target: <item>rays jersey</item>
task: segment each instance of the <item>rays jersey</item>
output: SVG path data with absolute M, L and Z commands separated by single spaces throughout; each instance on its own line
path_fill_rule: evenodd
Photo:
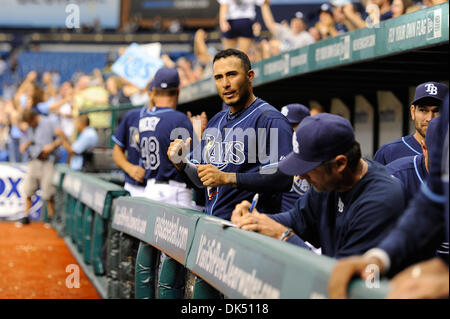
M 192 124 L 188 118 L 184 113 L 165 107 L 154 107 L 150 110 L 147 108 L 142 109 L 140 113 L 139 126 L 139 143 L 141 159 L 141 166 L 145 168 L 146 172 L 145 179 L 154 179 L 160 181 L 167 181 L 171 180 L 183 182 L 176 169 L 168 158 L 167 151 L 171 142 L 177 138 L 181 138 L 185 141 L 188 137 L 192 137 L 193 131 Z
M 138 129 L 141 110 L 145 110 L 145 107 L 140 109 L 134 109 L 126 113 L 124 117 L 117 128 L 112 138 L 113 142 L 118 145 L 123 149 L 127 151 L 127 159 L 131 164 L 140 166 L 139 136 L 139 132 Z M 125 173 L 125 183 L 128 183 L 132 185 L 145 186 L 147 182 L 141 183 L 135 180 Z
M 423 153 L 421 146 L 417 140 L 415 139 L 413 135 L 408 135 L 401 138 L 392 142 L 387 143 L 380 147 L 374 156 L 373 160 L 385 165 L 397 159 L 402 157 L 419 155 Z
M 224 172 L 236 172 L 239 186 L 239 174 L 258 173 L 263 166 L 273 164 L 279 161 L 281 157 L 285 156 L 292 151 L 292 129 L 287 120 L 279 111 L 265 101 L 257 98 L 249 107 L 232 115 L 228 109 L 217 114 L 210 120 L 203 135 L 200 148 L 195 148 L 194 153 L 190 160 L 194 163 L 209 164 L 214 165 Z M 244 189 L 234 188 L 230 185 L 225 185 L 207 189 L 205 208 L 206 213 L 226 219 L 230 219 L 233 210 L 236 204 L 244 200 L 251 201 L 255 193 Z M 257 207 L 260 212 L 273 212 L 274 207 L 270 207 L 271 201 L 270 194 L 262 194 Z

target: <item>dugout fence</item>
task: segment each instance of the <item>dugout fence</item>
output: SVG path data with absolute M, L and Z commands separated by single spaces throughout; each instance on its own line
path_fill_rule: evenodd
M 148 284 L 160 280 L 167 291 L 159 297 L 172 298 L 177 295 L 171 288 L 174 276 L 173 267 L 164 266 L 158 279 L 149 271 L 147 266 L 156 250 L 163 252 L 196 276 L 190 285 L 193 291 L 184 295 L 195 299 L 218 298 L 222 295 L 229 298 L 326 298 L 329 275 L 336 260 L 253 232 L 244 231 L 231 226 L 226 221 L 195 210 L 184 209 L 142 198 L 131 198 L 123 188 L 98 177 L 70 170 L 66 165 L 57 164 L 52 182 L 58 188 L 55 212 L 61 217 L 58 223 L 60 232 L 71 251 L 103 298 L 156 298 Z M 383 279 L 379 282 L 364 282 L 358 279 L 353 281 L 349 288 L 349 298 L 382 298 L 387 294 L 388 282 Z

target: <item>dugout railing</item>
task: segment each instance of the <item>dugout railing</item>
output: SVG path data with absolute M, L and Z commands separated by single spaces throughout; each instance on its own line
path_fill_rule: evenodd
M 163 252 L 185 267 L 196 278 L 192 284 L 193 292 L 190 297 L 196 299 L 227 297 L 232 298 L 326 298 L 329 275 L 336 260 L 253 232 L 244 231 L 231 226 L 224 220 L 193 210 L 181 208 L 141 198 L 131 198 L 123 188 L 94 176 L 70 170 L 64 165 L 57 165 L 53 180 L 59 191 L 56 197 L 62 197 L 61 206 L 55 208 L 61 213 L 64 226 L 63 234 L 67 245 L 103 298 L 142 298 L 155 297 L 148 282 L 165 280 L 164 286 L 169 287 L 174 276 L 170 267 L 161 270 L 159 278 L 148 276 L 156 276 L 145 271 L 145 266 L 156 250 Z M 388 280 L 380 279 L 375 272 L 370 281 L 354 280 L 349 287 L 349 298 L 384 298 L 388 290 Z M 150 249 L 136 249 L 139 242 L 147 243 Z M 173 296 L 170 291 L 163 296 Z
M 70 169 L 66 165 L 58 164 L 55 168 L 53 184 L 57 189 L 55 199 L 55 218 L 59 216 L 54 224 L 60 235 L 65 237 L 65 241 L 78 261 L 83 267 L 88 277 L 94 284 L 102 297 L 107 298 L 106 258 L 105 251 L 107 242 L 112 200 L 117 197 L 127 196 L 128 192 L 118 185 L 86 173 L 77 172 Z

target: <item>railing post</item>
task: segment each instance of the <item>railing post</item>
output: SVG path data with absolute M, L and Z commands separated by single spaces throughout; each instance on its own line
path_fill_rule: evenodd
M 92 236 L 91 255 L 95 275 L 103 275 L 105 271 L 104 272 L 104 267 L 103 263 L 101 259 L 101 253 L 103 246 L 104 242 L 105 222 L 100 214 L 95 213 L 93 228 L 92 232 Z
M 156 299 L 157 268 L 160 251 L 145 242 L 140 241 L 137 255 L 136 260 L 135 283 L 135 295 L 136 299 Z
M 77 209 L 75 210 L 74 219 L 75 241 L 78 251 L 81 252 L 83 251 L 83 218 L 85 207 L 85 205 L 80 201 L 78 201 Z
M 183 299 L 184 295 L 185 280 L 186 270 L 183 265 L 180 264 L 175 260 L 168 256 L 164 256 L 159 277 L 158 290 L 159 299 Z
M 83 245 L 83 250 L 84 260 L 86 264 L 91 264 L 91 248 L 92 236 L 91 236 L 93 217 L 93 212 L 87 205 L 84 210 L 83 219 L 82 229 L 83 235 L 82 241 Z
M 194 284 L 194 288 L 193 299 L 220 299 L 221 297 L 221 293 L 214 288 L 201 278 L 196 276 L 195 279 Z
M 49 221 L 48 220 L 48 209 L 47 200 L 43 200 L 42 206 L 41 209 L 41 214 L 40 219 L 45 222 Z

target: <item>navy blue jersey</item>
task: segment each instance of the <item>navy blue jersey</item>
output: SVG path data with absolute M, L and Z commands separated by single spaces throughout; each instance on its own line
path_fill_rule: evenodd
M 139 133 L 138 128 L 139 124 L 140 114 L 145 107 L 139 109 L 134 109 L 126 113 L 116 130 L 112 138 L 113 142 L 119 146 L 125 151 L 127 152 L 127 159 L 131 164 L 140 166 L 140 153 L 138 144 L 139 140 Z M 138 182 L 125 173 L 125 182 L 133 185 L 144 186 L 146 185 L 146 181 L 142 183 Z
M 154 107 L 150 110 L 146 109 L 141 112 L 139 123 L 139 144 L 141 152 L 142 165 L 146 170 L 146 179 L 155 179 L 161 181 L 166 181 L 170 180 L 179 181 L 183 181 L 173 164 L 168 158 L 167 151 L 171 142 L 177 138 L 183 138 L 183 140 L 193 136 L 193 130 L 191 122 L 184 113 L 165 107 Z M 178 133 L 173 136 L 174 129 L 178 129 Z
M 392 142 L 385 144 L 379 148 L 374 156 L 373 160 L 385 165 L 399 158 L 410 156 L 418 155 L 422 154 L 422 149 L 420 143 L 415 139 L 413 135 L 409 135 L 401 138 Z
M 248 179 L 252 177 L 249 173 L 258 174 L 261 167 L 278 162 L 282 156 L 289 154 L 292 149 L 292 129 L 287 120 L 278 110 L 266 102 L 258 98 L 247 108 L 237 114 L 230 115 L 229 110 L 220 112 L 210 120 L 202 138 L 201 154 L 194 153 L 194 158 L 193 162 L 201 156 L 200 163 L 205 164 L 212 164 L 218 167 L 221 171 L 237 173 L 238 187 L 234 188 L 230 185 L 226 185 L 215 188 L 207 188 L 205 208 L 206 213 L 226 219 L 230 219 L 234 206 L 244 200 L 251 201 L 255 193 L 244 187 L 240 188 L 240 177 Z M 261 194 L 257 209 L 264 212 L 279 210 L 280 206 L 273 208 L 273 191 Z M 288 183 L 292 183 L 292 177 L 286 176 Z M 268 185 L 272 187 L 276 189 L 276 185 Z
M 423 154 L 419 155 L 404 157 L 396 160 L 390 163 L 386 166 L 387 171 L 399 179 L 402 183 L 405 195 L 405 199 L 408 203 L 420 189 L 421 186 L 428 176 L 428 173 L 425 166 L 425 159 Z
M 448 195 L 448 170 L 449 164 L 448 131 L 449 127 L 448 96 L 442 105 L 440 118 L 436 133 L 436 137 L 431 142 L 429 156 L 429 175 L 427 179 L 404 213 L 395 229 L 379 244 L 378 248 L 383 249 L 389 256 L 391 263 L 390 274 L 392 275 L 410 265 L 423 260 L 433 257 L 435 254 L 435 249 L 443 240 L 448 243 L 448 222 L 449 216 L 448 205 L 449 197 L 444 195 L 446 191 Z M 444 261 L 448 264 L 448 254 Z
M 377 163 L 368 160 L 369 165 L 367 173 L 363 177 L 351 190 L 341 193 L 336 191 L 330 192 L 317 192 L 312 188 L 296 202 L 295 207 L 287 212 L 270 216 L 276 221 L 294 230 L 295 234 L 288 238 L 288 242 L 310 249 L 303 241 L 307 241 L 317 248 L 321 247 L 324 255 L 336 258 L 340 258 L 353 255 L 359 255 L 380 243 L 395 225 L 398 218 L 403 212 L 405 205 L 402 187 L 398 179 L 391 176 L 384 167 Z
M 292 188 L 290 192 L 286 192 L 282 194 L 281 211 L 283 212 L 287 211 L 291 209 L 295 206 L 296 201 L 308 191 L 309 191 L 310 187 L 309 183 L 304 179 L 301 179 L 297 176 L 295 176 Z

